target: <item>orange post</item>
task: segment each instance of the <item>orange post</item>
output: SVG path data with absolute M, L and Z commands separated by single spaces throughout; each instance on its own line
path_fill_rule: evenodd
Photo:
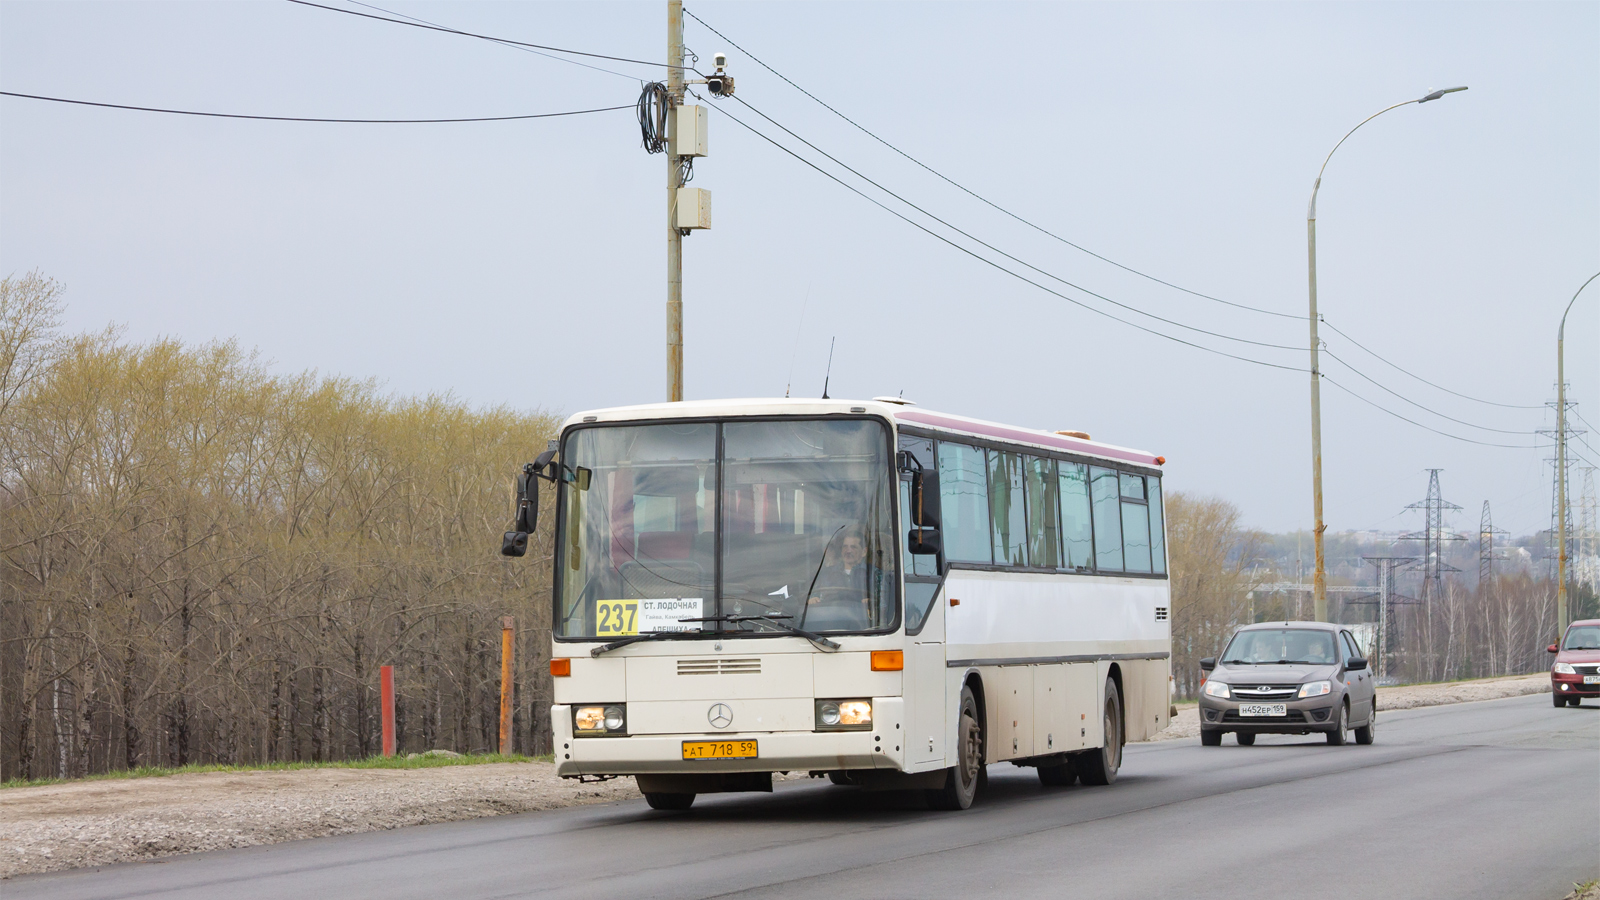
M 499 743 L 499 754 L 506 755 L 511 754 L 512 692 L 513 682 L 512 678 L 514 645 L 513 639 L 514 629 L 514 618 L 510 616 L 502 617 L 502 643 Z
M 395 698 L 393 676 L 393 665 L 383 665 L 380 669 L 380 699 L 382 723 L 382 754 L 386 757 L 393 757 L 396 752 L 395 715 Z

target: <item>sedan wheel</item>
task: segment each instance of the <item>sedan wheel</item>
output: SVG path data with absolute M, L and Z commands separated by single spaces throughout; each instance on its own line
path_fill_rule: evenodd
M 1327 742 L 1331 745 L 1339 746 L 1346 743 L 1349 724 L 1349 713 L 1347 704 L 1341 704 L 1338 722 L 1335 730 L 1327 733 Z
M 1369 714 L 1368 722 L 1363 726 L 1355 729 L 1355 739 L 1357 744 L 1362 745 L 1370 745 L 1375 741 L 1376 718 L 1376 709 L 1374 708 Z

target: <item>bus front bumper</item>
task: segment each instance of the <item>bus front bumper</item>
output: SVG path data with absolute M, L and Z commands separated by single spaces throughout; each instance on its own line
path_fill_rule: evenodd
M 874 728 L 868 731 L 740 732 L 660 734 L 573 738 L 571 705 L 551 706 L 557 774 L 561 776 L 749 772 L 831 771 L 854 769 L 903 769 L 905 759 L 902 697 L 873 698 Z M 757 756 L 741 758 L 685 759 L 684 744 L 699 741 L 734 742 L 755 741 Z

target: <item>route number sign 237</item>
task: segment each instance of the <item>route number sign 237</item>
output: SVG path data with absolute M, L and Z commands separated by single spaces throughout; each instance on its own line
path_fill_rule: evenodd
M 595 636 L 604 638 L 629 636 L 660 631 L 680 632 L 701 630 L 701 623 L 680 621 L 702 617 L 704 604 L 702 598 L 651 598 L 647 599 L 622 599 L 597 602 L 595 608 Z

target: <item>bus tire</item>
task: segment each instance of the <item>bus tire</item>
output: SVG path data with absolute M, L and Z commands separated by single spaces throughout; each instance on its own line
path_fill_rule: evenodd
M 927 801 L 933 809 L 954 811 L 970 808 L 984 779 L 984 734 L 974 694 L 969 687 L 963 686 L 960 697 L 959 718 L 956 753 L 958 764 L 947 769 L 944 787 L 925 791 Z
M 1103 729 L 1104 739 L 1102 748 L 1083 752 L 1077 758 L 1078 776 L 1085 785 L 1108 785 L 1115 782 L 1122 758 L 1123 716 L 1120 695 L 1115 680 L 1108 678 L 1105 687 L 1104 724 Z
M 1037 767 L 1038 778 L 1042 786 L 1071 786 L 1077 779 L 1077 773 L 1070 761 L 1057 765 Z
M 652 809 L 674 811 L 688 810 L 693 804 L 697 794 L 691 793 L 644 792 L 644 796 L 648 804 Z

